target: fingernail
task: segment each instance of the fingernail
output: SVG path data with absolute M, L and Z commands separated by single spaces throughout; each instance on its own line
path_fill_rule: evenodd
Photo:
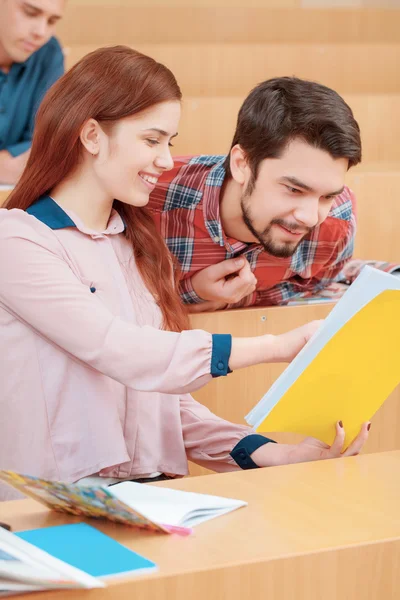
M 235 260 L 235 265 L 237 266 L 241 266 L 243 264 L 243 260 L 241 259 L 237 259 L 239 260 Z
M 369 423 L 367 427 L 368 432 L 369 431 L 371 427 L 371 423 Z
M 341 428 L 343 428 L 343 424 L 341 419 L 338 423 Z

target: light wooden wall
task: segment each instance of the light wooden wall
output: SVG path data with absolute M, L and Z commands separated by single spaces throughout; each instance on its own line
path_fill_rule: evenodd
M 358 258 L 381 260 L 400 263 L 400 236 L 398 232 L 398 228 L 400 221 L 400 199 L 398 190 L 400 185 L 400 171 L 388 172 L 376 172 L 366 173 L 354 171 L 350 171 L 347 182 L 356 194 L 357 202 L 358 226 L 354 256 Z
M 215 6 L 228 8 L 233 7 L 239 7 L 243 6 L 243 0 L 69 0 L 69 6 L 76 6 L 80 7 L 89 5 L 96 7 L 102 4 L 118 6 L 139 7 L 147 6 L 152 8 L 167 7 L 202 7 L 200 6 L 213 7 Z M 297 8 L 302 6 L 302 0 L 249 0 L 246 4 L 250 7 L 281 8 Z M 148 23 L 148 28 L 152 25 Z
M 236 124 L 237 114 L 247 92 L 243 96 L 229 97 L 205 97 L 201 96 L 184 98 L 182 118 L 179 129 L 179 135 L 174 142 L 174 151 L 175 155 L 184 154 L 224 154 L 229 150 Z M 344 98 L 352 108 L 355 116 L 360 125 L 363 145 L 363 162 L 367 171 L 372 163 L 375 168 L 381 167 L 386 168 L 383 163 L 388 164 L 393 168 L 398 168 L 400 164 L 400 120 L 399 116 L 400 95 L 380 94 L 382 95 L 345 94 Z
M 380 9 L 391 8 L 400 8 L 400 0 L 301 0 L 302 6 L 305 8 L 316 8 L 314 7 L 328 9 L 344 7 L 349 8 L 366 8 L 375 7 Z
M 321 82 L 333 88 L 342 94 L 349 93 L 377 94 L 381 93 L 394 94 L 400 92 L 400 44 L 378 43 L 365 44 L 343 43 L 328 44 L 248 43 L 244 44 L 228 43 L 177 44 L 172 40 L 168 43 L 138 43 L 132 38 L 126 41 L 138 50 L 166 64 L 174 73 L 182 89 L 184 96 L 240 96 L 244 98 L 257 83 L 275 76 L 292 75 Z M 67 67 L 71 65 L 99 45 L 71 45 L 67 55 Z
M 8 191 L 4 191 L 0 190 L 0 207 L 2 206 L 8 196 L 9 192 Z
M 126 43 L 135 44 L 151 43 L 155 44 L 182 43 L 196 44 L 201 43 L 233 43 L 237 44 L 252 43 L 309 43 L 325 44 L 338 43 L 399 43 L 400 11 L 372 9 L 367 10 L 347 9 L 324 10 L 318 9 L 284 8 L 284 3 L 278 8 L 269 6 L 262 2 L 259 6 L 251 6 L 249 2 L 240 1 L 236 6 L 231 2 L 228 9 L 217 2 L 192 4 L 188 2 L 179 7 L 172 2 L 157 7 L 156 20 L 154 7 L 150 1 L 137 6 L 133 3 L 102 2 L 95 5 L 89 3 L 79 4 L 70 0 L 64 17 L 57 30 L 57 34 L 65 45 L 82 45 L 89 44 L 100 45 Z
M 318 7 L 326 9 L 338 8 L 342 7 L 349 8 L 367 8 L 371 7 L 382 8 L 396 8 L 400 7 L 400 0 L 247 0 L 246 6 L 253 7 L 282 8 L 307 8 Z M 69 0 L 69 5 L 78 7 L 91 5 L 96 6 L 103 4 L 113 4 L 117 6 L 142 7 L 144 3 L 148 6 L 156 8 L 168 6 L 173 7 L 183 7 L 187 6 L 192 7 L 205 6 L 212 7 L 216 6 L 229 8 L 243 6 L 243 0 L 147 0 L 146 4 L 143 0 Z

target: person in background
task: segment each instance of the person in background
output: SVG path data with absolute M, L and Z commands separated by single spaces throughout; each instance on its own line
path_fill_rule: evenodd
M 63 14 L 65 0 L 0 0 L 0 184 L 15 184 L 23 171 L 28 158 L 32 138 L 35 114 L 41 100 L 48 89 L 64 72 L 64 57 L 59 43 L 53 35 L 57 24 Z
M 105 484 L 128 479 L 139 481 L 187 475 L 189 460 L 217 471 L 252 468 L 341 456 L 344 439 L 344 426 L 336 423 L 336 437 L 331 447 L 311 438 L 297 444 L 277 444 L 247 427 L 221 419 L 191 397 L 190 392 L 204 386 L 212 377 L 229 376 L 230 371 L 259 363 L 291 361 L 317 329 L 318 321 L 284 334 L 242 338 L 192 329 L 176 288 L 172 258 L 145 207 L 158 177 L 174 166 L 169 147 L 178 130 L 182 95 L 173 74 L 163 65 L 125 46 L 100 49 L 83 58 L 50 89 L 38 111 L 31 153 L 25 171 L 0 214 L 0 254 L 8 259 L 0 262 L 0 409 L 0 467 L 49 479 L 85 482 L 96 478 Z M 369 435 L 367 422 L 342 456 L 358 453 Z

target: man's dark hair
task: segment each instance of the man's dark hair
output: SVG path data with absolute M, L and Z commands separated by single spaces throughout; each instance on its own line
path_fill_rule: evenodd
M 245 153 L 254 177 L 257 177 L 259 164 L 263 159 L 280 157 L 291 140 L 299 138 L 313 146 L 327 152 L 334 158 L 348 158 L 349 168 L 361 162 L 361 147 L 360 130 L 352 111 L 338 93 L 323 85 L 293 77 L 281 77 L 268 80 L 256 86 L 245 100 L 239 112 L 236 130 L 231 147 L 239 144 Z M 224 164 L 228 176 L 230 176 L 229 154 Z

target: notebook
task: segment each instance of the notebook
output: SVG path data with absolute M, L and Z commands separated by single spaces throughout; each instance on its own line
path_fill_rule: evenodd
M 94 577 L 106 580 L 112 577 L 143 574 L 156 571 L 157 567 L 154 563 L 124 546 L 95 528 L 85 523 L 75 523 L 20 532 L 15 535 L 62 561 Z
M 0 480 L 4 481 L 24 494 L 37 500 L 54 510 L 87 517 L 104 518 L 120 523 L 136 526 L 153 532 L 174 533 L 182 535 L 190 535 L 193 526 L 246 505 L 244 501 L 201 494 L 197 494 L 150 485 L 131 482 L 125 482 L 109 487 L 80 485 L 62 482 L 50 481 L 9 471 L 0 471 Z
M 400 337 L 400 278 L 365 265 L 358 277 L 335 306 L 316 333 L 258 403 L 246 417 L 246 421 L 258 431 L 272 432 L 287 431 L 315 437 L 331 445 L 335 435 L 335 423 L 342 419 L 346 434 L 346 447 L 358 433 L 362 423 L 370 420 L 400 381 L 399 354 L 398 349 Z
M 0 527 L 0 597 L 12 595 L 23 592 L 51 589 L 95 588 L 104 587 L 104 583 L 77 568 L 62 561 L 41 549 L 34 546 L 10 532 Z

